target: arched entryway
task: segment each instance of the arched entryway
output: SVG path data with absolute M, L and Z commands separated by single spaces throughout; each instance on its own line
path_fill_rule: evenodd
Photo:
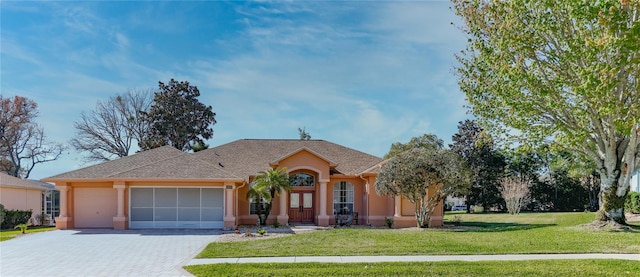
M 292 190 L 289 194 L 289 209 L 288 207 L 289 222 L 296 223 L 313 223 L 316 214 L 315 210 L 316 204 L 315 198 L 316 178 L 315 174 L 307 171 L 298 171 L 290 174 Z

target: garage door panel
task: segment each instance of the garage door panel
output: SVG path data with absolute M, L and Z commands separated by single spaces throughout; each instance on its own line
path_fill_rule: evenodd
M 223 221 L 223 209 L 221 208 L 203 208 L 202 211 L 202 219 L 205 221 Z
M 153 215 L 154 213 L 153 208 L 132 208 L 131 211 L 131 220 L 134 221 L 153 221 Z
M 132 188 L 131 191 L 131 207 L 153 207 L 153 200 L 154 198 L 153 193 L 153 189 L 151 188 Z
M 115 217 L 117 213 L 117 191 L 112 188 L 74 188 L 74 224 L 76 228 L 113 228 L 113 217 Z
M 223 207 L 223 201 L 220 201 L 220 199 L 223 199 L 224 193 L 225 192 L 221 189 L 217 189 L 206 188 L 202 189 L 202 207 Z

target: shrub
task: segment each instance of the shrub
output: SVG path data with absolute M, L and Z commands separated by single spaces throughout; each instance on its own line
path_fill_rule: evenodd
M 29 226 L 25 223 L 21 223 L 23 224 L 19 224 L 14 228 L 16 229 L 20 229 L 22 234 L 25 234 L 28 227 Z
M 0 226 L 1 226 L 5 219 L 6 212 L 4 208 L 4 205 L 0 204 Z
M 453 217 L 452 222 L 454 226 L 458 226 L 460 225 L 462 221 L 462 217 L 457 215 Z
M 394 221 L 392 217 L 385 217 L 385 222 L 388 228 L 392 228 Z
M 281 227 L 281 224 L 277 221 L 276 220 L 273 224 L 274 229 L 275 228 L 277 228 Z
M 255 232 L 261 235 L 261 236 L 265 235 L 267 231 L 266 230 L 261 228 L 262 229 L 260 229 Z
M 31 217 L 32 213 L 32 211 L 31 210 L 27 211 L 17 210 L 6 210 L 5 212 L 5 216 L 4 220 L 0 226 L 1 229 L 12 229 L 19 225 L 20 224 L 26 224 Z
M 625 210 L 631 213 L 636 214 L 640 214 L 640 192 L 629 192 L 625 200 Z

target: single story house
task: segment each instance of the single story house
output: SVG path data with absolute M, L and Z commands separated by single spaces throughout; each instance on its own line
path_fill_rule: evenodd
M 292 179 L 292 191 L 281 193 L 275 200 L 267 223 L 294 224 L 312 224 L 320 226 L 331 226 L 344 214 L 350 214 L 355 224 L 385 225 L 385 218 L 392 217 L 397 227 L 415 226 L 414 207 L 410 202 L 399 197 L 378 196 L 373 186 L 384 159 L 324 140 L 248 139 L 242 139 L 195 153 L 185 153 L 169 146 L 161 147 L 43 179 L 47 182 L 53 182 L 60 191 L 60 215 L 56 221 L 57 228 L 112 228 L 116 229 L 159 228 L 220 228 L 231 229 L 239 225 L 257 223 L 253 202 L 246 197 L 255 175 L 269 168 L 286 168 Z M 438 208 L 430 222 L 432 226 L 442 226 L 442 209 Z
M 32 210 L 32 219 L 37 217 L 42 213 L 43 197 L 43 193 L 50 189 L 50 188 L 29 180 L 22 179 L 0 172 L 0 204 L 4 205 L 4 208 L 8 210 L 23 210 L 25 211 Z

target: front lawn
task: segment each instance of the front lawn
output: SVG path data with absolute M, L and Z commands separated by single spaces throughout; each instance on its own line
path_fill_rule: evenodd
M 351 264 L 333 263 L 299 263 L 225 264 L 186 266 L 186 270 L 199 277 L 206 276 L 635 276 L 640 270 L 640 265 L 637 261 L 615 260 L 539 260 L 537 261 L 494 261 L 472 262 L 425 262 L 389 263 L 355 263 Z
M 21 235 L 21 231 L 18 229 L 14 229 L 16 230 L 1 230 L 0 233 L 0 242 L 3 241 L 15 238 L 16 236 Z M 27 234 L 32 233 L 40 232 L 49 231 L 55 230 L 55 227 L 50 227 L 46 226 L 48 227 L 29 227 L 26 232 Z
M 447 214 L 444 221 L 451 221 L 455 215 L 461 218 L 462 231 L 452 231 L 444 229 L 386 229 L 344 228 L 313 232 L 271 239 L 237 242 L 215 242 L 210 244 L 196 258 L 249 257 L 289 256 L 386 255 L 432 255 L 477 254 L 542 253 L 640 253 L 640 228 L 636 227 L 630 232 L 587 231 L 576 226 L 590 222 L 595 218 L 593 213 L 527 213 L 513 216 L 506 214 Z

